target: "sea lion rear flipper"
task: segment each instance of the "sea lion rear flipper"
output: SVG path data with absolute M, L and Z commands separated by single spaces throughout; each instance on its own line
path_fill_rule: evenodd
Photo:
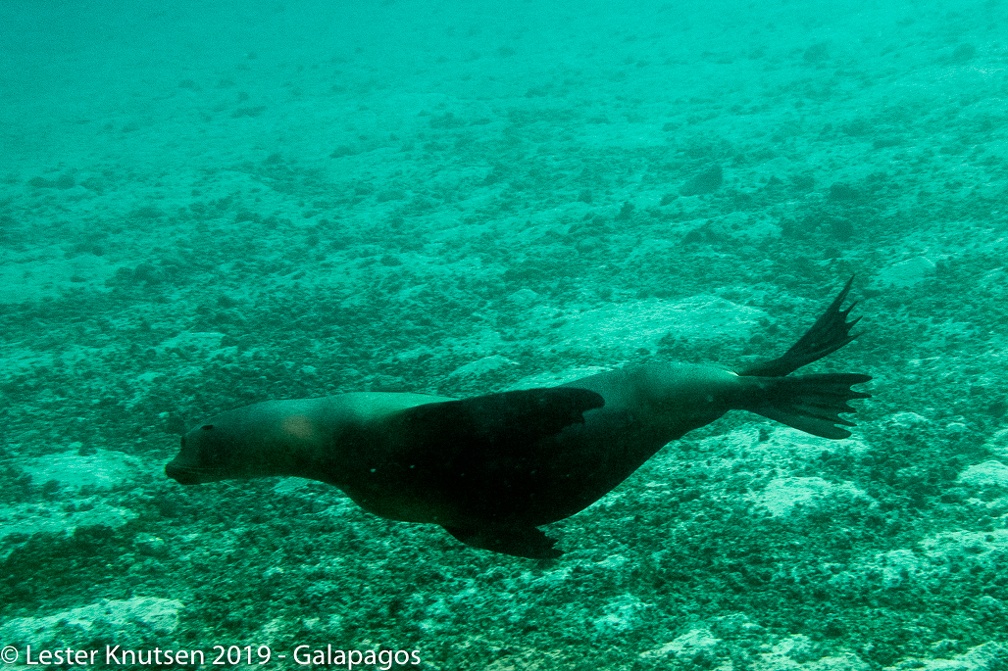
M 474 529 L 451 527 L 444 527 L 448 533 L 463 543 L 478 548 L 514 556 L 537 559 L 555 558 L 561 556 L 562 552 L 555 548 L 555 540 L 536 527 L 511 527 Z
M 435 445 L 442 455 L 458 451 L 470 452 L 479 448 L 491 448 L 496 454 L 507 454 L 513 450 L 531 446 L 541 439 L 555 435 L 571 424 L 584 424 L 584 412 L 604 406 L 603 396 L 586 389 L 566 387 L 562 388 L 540 388 L 491 394 L 467 399 L 426 404 L 403 410 L 399 417 L 403 425 L 404 435 L 409 435 L 414 446 L 425 450 Z
M 833 439 L 841 439 L 849 437 L 851 433 L 840 426 L 855 426 L 852 422 L 839 415 L 854 413 L 855 409 L 847 403 L 852 400 L 870 398 L 870 394 L 852 390 L 851 386 L 863 384 L 872 380 L 869 375 L 845 373 L 820 374 L 767 378 L 758 382 L 762 392 L 762 399 L 749 410 L 815 436 Z
M 858 302 L 853 302 L 845 309 L 840 309 L 851 288 L 854 278 L 852 275 L 843 289 L 826 310 L 806 333 L 783 355 L 773 360 L 756 362 L 737 372 L 741 376 L 783 377 L 802 367 L 829 355 L 854 340 L 859 334 L 850 334 L 851 329 L 859 322 L 860 317 L 848 320 L 848 315 Z

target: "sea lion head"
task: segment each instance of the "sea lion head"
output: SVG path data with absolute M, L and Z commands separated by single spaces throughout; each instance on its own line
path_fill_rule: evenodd
M 291 422 L 290 413 L 285 413 L 280 402 L 266 402 L 218 414 L 182 437 L 179 454 L 165 466 L 166 475 L 184 485 L 198 484 L 229 479 L 247 479 L 280 473 L 290 440 L 282 434 L 291 430 L 288 426 Z
M 165 473 L 171 478 L 184 485 L 212 482 L 234 477 L 243 470 L 240 457 L 242 450 L 238 435 L 227 424 L 207 423 L 182 436 L 180 450 L 177 456 L 165 466 Z

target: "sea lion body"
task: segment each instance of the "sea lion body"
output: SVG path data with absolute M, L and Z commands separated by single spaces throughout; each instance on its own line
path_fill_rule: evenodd
M 557 388 L 480 396 L 503 407 L 477 416 L 481 427 L 490 424 L 491 443 L 468 435 L 444 438 L 472 402 L 418 394 L 354 393 L 311 399 L 264 402 L 219 414 L 183 438 L 181 454 L 165 468 L 170 476 L 183 484 L 273 476 L 300 476 L 338 486 L 363 509 L 390 519 L 439 524 L 456 535 L 471 539 L 473 534 L 504 536 L 527 554 L 534 539 L 545 538 L 534 527 L 563 519 L 585 508 L 624 480 L 666 443 L 740 405 L 753 382 L 714 365 L 656 364 L 599 373 Z M 549 427 L 532 438 L 513 429 L 516 422 L 533 425 L 541 418 L 539 406 L 529 415 L 507 416 L 516 395 L 556 395 L 561 402 L 574 393 L 584 398 L 586 412 L 561 416 L 559 430 Z M 427 405 L 433 412 L 418 420 L 409 410 Z
M 165 467 L 168 475 L 183 484 L 279 475 L 304 477 L 336 485 L 365 510 L 391 519 L 439 524 L 460 540 L 474 546 L 527 557 L 557 557 L 554 541 L 536 527 L 571 516 L 604 496 L 666 444 L 734 409 L 749 410 L 831 439 L 850 435 L 835 424 L 851 425 L 838 414 L 852 411 L 846 401 L 867 396 L 849 387 L 871 379 L 865 375 L 839 374 L 787 377 L 790 371 L 850 342 L 846 311 L 837 311 L 849 285 L 822 318 L 788 354 L 737 373 L 718 366 L 658 362 L 600 373 L 557 387 L 506 392 L 460 400 L 419 394 L 353 393 L 314 399 L 266 402 L 222 413 L 183 437 L 179 455 Z M 807 341 L 817 328 L 828 337 Z

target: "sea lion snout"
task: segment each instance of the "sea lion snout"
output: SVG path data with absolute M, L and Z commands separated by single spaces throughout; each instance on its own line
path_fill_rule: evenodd
M 201 481 L 192 469 L 178 463 L 177 458 L 165 465 L 165 472 L 168 477 L 183 485 L 199 484 Z
M 198 484 L 199 480 L 192 468 L 187 468 L 181 459 L 186 450 L 186 437 L 182 436 L 180 442 L 180 453 L 165 466 L 165 472 L 168 477 L 183 485 L 194 484 Z

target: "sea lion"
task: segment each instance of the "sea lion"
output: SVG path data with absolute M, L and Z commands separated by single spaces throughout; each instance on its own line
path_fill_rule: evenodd
M 571 516 L 595 502 L 629 476 L 664 445 L 734 409 L 747 410 L 817 436 L 832 439 L 848 438 L 852 423 L 839 415 L 854 412 L 848 401 L 870 396 L 850 388 L 872 380 L 868 375 L 851 373 L 790 376 L 792 372 L 841 348 L 857 337 L 849 332 L 860 318 L 847 321 L 853 305 L 841 310 L 853 278 L 809 330 L 786 354 L 732 371 L 720 366 L 657 362 L 600 373 L 556 387 L 504 392 L 460 400 L 412 393 L 349 393 L 324 398 L 265 402 L 222 413 L 182 437 L 180 453 L 166 466 L 166 475 L 185 485 L 237 478 L 295 475 L 336 485 L 365 510 L 396 520 L 439 524 L 463 544 L 531 559 L 560 556 L 554 541 L 537 527 Z

